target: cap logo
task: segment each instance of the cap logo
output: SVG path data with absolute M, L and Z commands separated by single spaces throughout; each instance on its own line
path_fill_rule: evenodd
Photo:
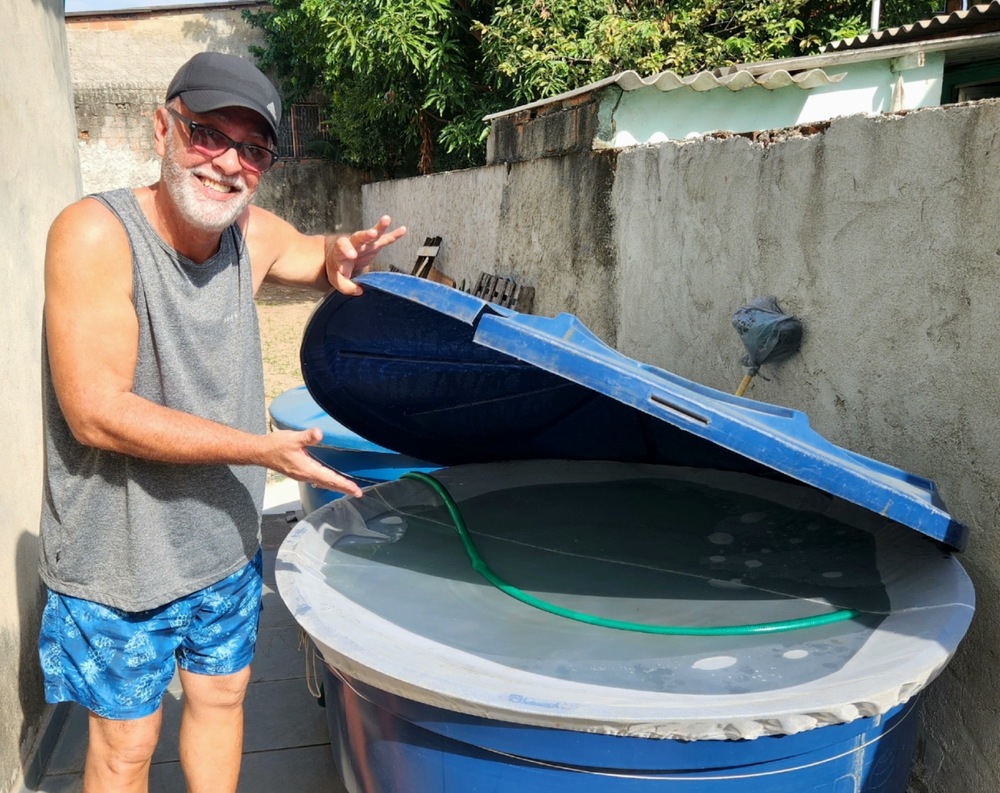
M 273 102 L 269 102 L 266 106 L 272 117 L 276 118 L 275 106 Z

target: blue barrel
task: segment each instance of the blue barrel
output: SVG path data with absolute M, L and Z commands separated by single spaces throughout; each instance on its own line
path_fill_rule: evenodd
M 761 737 L 752 741 L 702 741 L 654 740 L 582 733 L 521 725 L 470 716 L 416 702 L 364 684 L 326 666 L 325 671 L 327 714 L 336 765 L 350 793 L 395 793 L 399 791 L 475 791 L 479 793 L 709 793 L 774 793 L 778 791 L 823 791 L 829 793 L 896 793 L 905 790 L 918 727 L 918 698 L 914 698 L 883 715 L 825 727 L 794 736 Z
M 362 487 L 396 479 L 403 473 L 413 470 L 428 472 L 436 470 L 439 466 L 411 457 L 399 454 L 369 441 L 340 424 L 320 408 L 304 385 L 287 390 L 273 400 L 269 409 L 272 423 L 275 428 L 299 431 L 315 427 L 322 429 L 323 437 L 319 445 L 310 448 L 313 455 L 324 464 L 359 482 Z M 325 504 L 340 497 L 340 493 L 300 482 L 298 488 L 304 514 L 309 514 Z
M 326 505 L 293 527 L 278 553 L 277 588 L 325 661 L 328 716 L 335 759 L 350 793 L 685 793 L 765 793 L 806 790 L 816 793 L 904 793 L 916 736 L 918 694 L 948 662 L 972 619 L 974 597 L 970 579 L 952 554 L 872 513 L 845 507 L 804 486 L 736 473 L 596 461 L 539 460 L 473 464 L 439 469 L 433 476 L 441 491 L 411 477 L 381 484 L 361 499 L 345 498 Z M 632 628 L 690 626 L 669 634 Z M 769 630 L 782 622 L 798 623 L 794 630 Z M 511 597 L 510 585 L 534 601 Z M 501 588 L 484 564 L 508 583 Z M 533 607 L 540 601 L 561 611 Z

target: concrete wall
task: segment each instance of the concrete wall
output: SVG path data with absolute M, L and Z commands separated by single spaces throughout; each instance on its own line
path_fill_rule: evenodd
M 261 181 L 254 203 L 286 219 L 305 233 L 349 233 L 362 228 L 361 193 L 364 176 L 362 172 L 349 166 L 323 160 L 303 160 L 294 162 L 279 162 Z
M 212 50 L 248 56 L 250 43 L 260 43 L 260 32 L 249 27 L 242 19 L 242 10 L 258 4 L 249 1 L 226 7 L 180 9 L 98 15 L 74 15 L 66 20 L 66 32 L 70 58 L 70 69 L 74 87 L 98 85 L 107 81 L 107 75 L 116 75 L 119 82 L 140 87 L 160 87 L 164 74 L 169 79 L 180 65 L 198 52 Z
M 0 590 L 0 792 L 19 788 L 30 754 L 50 713 L 44 702 L 37 656 L 37 635 L 42 593 L 37 573 L 39 516 L 42 495 L 41 368 L 41 322 L 43 299 L 43 259 L 47 229 L 59 210 L 79 196 L 80 184 L 61 0 L 16 0 L 6 4 L 0 34 L 0 105 L 6 128 L 4 145 L 0 149 L 0 195 L 4 201 L 0 219 L 0 304 L 0 417 L 0 447 Z
M 935 479 L 950 510 L 972 528 L 972 541 L 962 560 L 978 587 L 978 615 L 957 657 L 925 696 L 922 734 L 910 789 L 916 793 L 982 793 L 1000 788 L 1000 752 L 997 741 L 1000 671 L 1000 444 L 996 352 L 1000 347 L 1000 259 L 996 215 L 1000 199 L 1000 102 L 920 110 L 900 117 L 847 117 L 808 137 L 771 135 L 767 146 L 739 137 L 647 146 L 589 156 L 577 154 L 369 186 L 363 192 L 366 222 L 385 212 L 411 228 L 410 249 L 398 245 L 386 252 L 382 262 L 409 269 L 413 251 L 426 234 L 445 237 L 438 267 L 461 281 L 485 269 L 536 287 L 536 314 L 573 311 L 607 342 L 634 357 L 731 393 L 740 383 L 742 346 L 730 324 L 731 312 L 754 296 L 771 294 L 806 324 L 801 353 L 779 366 L 765 366 L 748 396 L 806 411 L 818 431 L 843 446 Z
M 482 272 L 510 277 L 523 286 L 536 286 L 533 314 L 554 314 L 564 311 L 587 317 L 592 330 L 606 339 L 614 333 L 616 304 L 609 292 L 591 288 L 615 277 L 609 202 L 614 157 L 578 152 L 561 158 L 549 158 L 511 167 L 503 165 L 369 185 L 363 188 L 366 226 L 384 212 L 409 229 L 407 237 L 379 254 L 378 267 L 393 265 L 406 272 L 412 271 L 417 251 L 426 237 L 443 236 L 435 267 L 471 289 Z

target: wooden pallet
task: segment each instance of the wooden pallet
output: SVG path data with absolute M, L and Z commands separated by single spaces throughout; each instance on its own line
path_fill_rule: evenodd
M 482 271 L 475 285 L 471 290 L 466 288 L 464 280 L 458 288 L 484 300 L 523 313 L 531 313 L 535 292 L 534 287 L 521 286 L 512 277 L 503 277 Z M 442 242 L 442 236 L 426 237 L 424 243 L 417 253 L 417 258 L 410 275 L 423 278 L 452 287 L 456 287 L 455 280 L 433 267 Z M 404 271 L 394 266 L 389 266 L 390 271 L 399 273 Z
M 530 313 L 533 305 L 534 293 L 534 287 L 519 286 L 511 277 L 502 277 L 484 272 L 482 272 L 472 292 L 475 296 L 501 306 L 513 309 L 521 313 Z

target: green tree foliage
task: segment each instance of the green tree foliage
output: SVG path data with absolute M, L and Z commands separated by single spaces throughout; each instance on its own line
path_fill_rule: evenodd
M 487 129 L 481 119 L 489 113 L 550 96 L 631 69 L 645 76 L 669 69 L 683 75 L 736 63 L 763 61 L 814 53 L 826 42 L 867 32 L 871 0 L 508 0 L 273 0 L 270 9 L 244 13 L 247 20 L 265 33 L 265 45 L 254 52 L 263 68 L 280 78 L 286 98 L 296 102 L 317 95 L 328 107 L 327 127 L 343 160 L 392 175 L 479 164 L 483 159 Z M 899 0 L 885 5 L 882 28 L 932 16 L 937 5 L 923 0 Z
M 469 120 L 482 114 L 488 92 L 473 24 L 489 18 L 489 5 L 472 0 L 273 0 L 270 10 L 244 13 L 247 20 L 265 32 L 265 46 L 254 51 L 261 67 L 280 78 L 286 99 L 297 102 L 316 95 L 329 104 L 328 129 L 345 161 L 395 174 L 418 165 L 421 172 L 431 172 L 436 152 L 448 166 L 476 162 L 486 134 L 482 124 L 470 125 Z

